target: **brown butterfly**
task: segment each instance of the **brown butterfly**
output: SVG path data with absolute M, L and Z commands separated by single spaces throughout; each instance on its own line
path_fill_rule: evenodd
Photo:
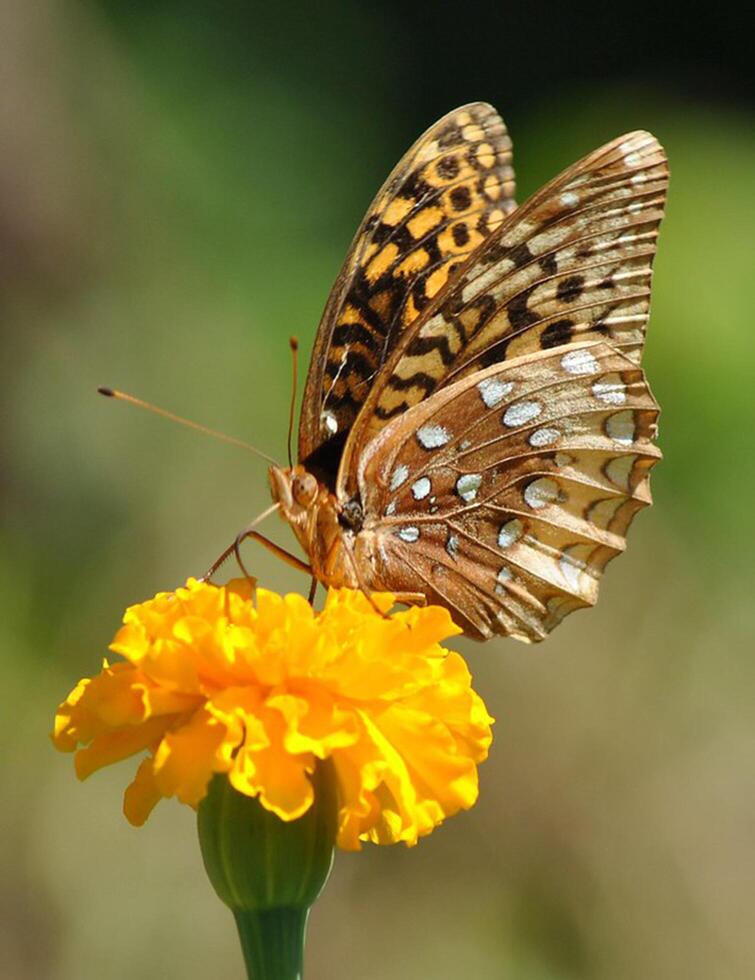
M 433 125 L 404 156 L 374 200 L 356 235 L 327 303 L 312 355 L 299 427 L 299 466 L 270 468 L 273 498 L 307 554 L 310 564 L 297 563 L 326 585 L 395 592 L 400 602 L 433 602 L 447 608 L 466 634 L 479 640 L 499 633 L 530 642 L 543 639 L 570 611 L 594 604 L 603 568 L 625 545 L 625 533 L 636 511 L 651 502 L 647 475 L 661 454 L 653 444 L 659 411 L 639 365 L 649 308 L 652 263 L 669 180 L 666 157 L 656 138 L 642 131 L 621 136 L 576 163 L 516 208 L 510 136 L 491 106 L 476 102 L 455 110 Z

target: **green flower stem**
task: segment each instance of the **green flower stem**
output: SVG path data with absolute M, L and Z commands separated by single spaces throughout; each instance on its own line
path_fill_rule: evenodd
M 301 980 L 303 972 L 303 953 L 308 909 L 280 908 L 259 912 L 240 910 L 234 911 L 248 976 L 252 980 Z
M 301 818 L 287 822 L 265 809 L 256 798 L 246 796 L 233 788 L 225 775 L 215 775 L 198 810 L 198 831 L 205 868 L 216 893 L 234 914 L 240 938 L 249 980 L 301 980 L 305 932 L 309 910 L 327 880 L 332 864 L 337 827 L 338 802 L 335 776 L 331 763 L 319 763 L 311 777 L 315 802 Z

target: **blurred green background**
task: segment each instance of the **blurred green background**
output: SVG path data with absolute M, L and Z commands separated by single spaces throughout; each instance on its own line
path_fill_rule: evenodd
M 242 977 L 231 917 L 217 902 L 201 870 L 192 812 L 168 802 L 137 832 L 119 814 L 129 763 L 77 784 L 69 758 L 55 754 L 46 738 L 55 706 L 79 676 L 94 673 L 125 606 L 201 572 L 268 499 L 264 465 L 244 453 L 94 396 L 99 383 L 125 388 L 283 456 L 289 381 L 288 335 L 298 333 L 306 356 L 326 297 L 362 211 L 403 150 L 433 119 L 462 102 L 483 98 L 500 108 L 514 137 L 520 201 L 561 168 L 605 140 L 634 127 L 651 128 L 669 149 L 672 193 L 661 238 L 646 364 L 663 413 L 654 509 L 638 518 L 627 555 L 609 569 L 597 610 L 572 617 L 540 648 L 502 641 L 462 646 L 498 726 L 491 759 L 483 766 L 481 802 L 411 850 L 367 848 L 361 855 L 340 855 L 330 884 L 314 911 L 308 953 L 308 980 L 475 977 L 481 980 L 744 980 L 755 976 L 755 747 L 753 628 L 753 247 L 755 243 L 755 132 L 748 41 L 729 14 L 707 19 L 658 6 L 398 3 L 85 2 L 2 0 L 0 7 L 0 289 L 3 520 L 0 601 L 4 684 L 0 906 L 0 976 L 6 980 Z M 274 588 L 304 590 L 308 582 L 262 553 L 250 554 L 262 580 Z M 293 543 L 282 524 L 272 532 L 284 545 Z

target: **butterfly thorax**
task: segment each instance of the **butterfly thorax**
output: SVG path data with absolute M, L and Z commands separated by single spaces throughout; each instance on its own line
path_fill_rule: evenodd
M 290 468 L 271 467 L 269 474 L 272 498 L 280 505 L 280 514 L 291 526 L 308 557 L 314 574 L 318 579 L 332 586 L 362 587 L 364 583 L 358 580 L 355 567 L 365 570 L 368 583 L 374 587 L 370 570 L 374 568 L 374 535 L 365 527 L 361 505 L 358 499 L 342 501 L 301 464 Z

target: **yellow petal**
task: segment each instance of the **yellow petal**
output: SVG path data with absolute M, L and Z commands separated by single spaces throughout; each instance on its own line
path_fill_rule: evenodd
M 75 767 L 78 778 L 83 780 L 103 766 L 118 762 L 156 744 L 172 720 L 171 715 L 149 720 L 138 726 L 122 728 L 96 736 L 90 744 L 76 753 Z
M 163 796 L 175 796 L 182 802 L 195 806 L 204 796 L 215 765 L 217 751 L 225 736 L 225 728 L 210 713 L 203 710 L 196 713 L 188 723 L 165 735 L 155 753 L 154 770 L 156 784 Z
M 245 749 L 240 750 L 236 758 L 236 763 L 229 776 L 232 785 L 239 791 L 248 795 L 258 795 L 262 805 L 286 821 L 294 820 L 303 815 L 311 806 L 313 798 L 312 784 L 306 774 L 314 770 L 314 759 L 311 755 L 291 756 L 281 748 L 271 748 L 256 752 L 251 752 Z
M 141 826 L 145 823 L 151 812 L 162 796 L 155 780 L 152 757 L 148 757 L 142 761 L 133 780 L 124 793 L 123 810 L 128 821 L 134 826 Z

